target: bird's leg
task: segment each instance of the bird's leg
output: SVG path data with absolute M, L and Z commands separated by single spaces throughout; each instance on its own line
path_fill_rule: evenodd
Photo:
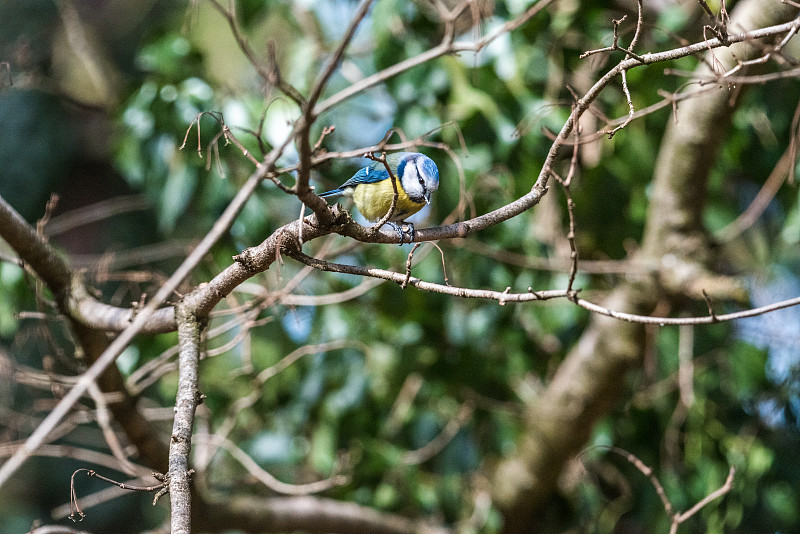
M 413 243 L 415 235 L 415 231 L 414 224 L 406 221 L 401 221 L 399 224 L 394 222 L 388 222 L 396 231 L 400 237 L 400 246 L 404 245 L 406 234 L 409 238 L 408 243 Z
M 409 243 L 413 242 L 415 238 L 415 229 L 414 224 L 409 222 L 404 222 L 407 227 L 409 238 Z

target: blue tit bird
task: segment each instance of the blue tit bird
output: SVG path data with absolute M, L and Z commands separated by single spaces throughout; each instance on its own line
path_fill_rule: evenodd
M 387 155 L 386 160 L 396 178 L 398 197 L 394 212 L 388 221 L 400 234 L 402 245 L 405 233 L 403 225 L 407 227 L 411 242 L 414 238 L 414 225 L 404 220 L 421 210 L 424 206 L 430 203 L 432 193 L 439 188 L 439 175 L 437 166 L 430 158 L 420 153 L 412 152 L 401 152 Z M 394 189 L 389 174 L 383 162 L 377 162 L 361 169 L 352 177 L 336 189 L 322 193 L 321 197 L 347 196 L 353 198 L 356 208 L 367 219 L 373 222 L 378 221 L 389 212 L 394 194 Z

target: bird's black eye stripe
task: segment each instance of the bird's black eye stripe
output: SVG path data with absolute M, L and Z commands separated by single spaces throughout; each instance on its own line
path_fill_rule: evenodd
M 414 166 L 417 172 L 419 183 L 422 189 L 422 196 L 420 202 L 424 201 L 427 202 L 426 198 L 428 191 L 423 177 L 417 160 L 414 160 Z

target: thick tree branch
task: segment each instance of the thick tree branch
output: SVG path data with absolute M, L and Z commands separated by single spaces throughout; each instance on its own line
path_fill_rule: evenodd
M 0 197 L 0 237 L 6 240 L 24 262 L 32 268 L 51 290 L 57 299 L 69 290 L 73 274 L 71 269 L 54 248 L 42 240 L 35 230 L 4 198 Z
M 265 499 L 241 496 L 195 502 L 195 525 L 207 531 L 238 530 L 249 533 L 274 533 L 299 531 L 314 532 L 334 532 L 341 534 L 447 534 L 450 530 L 391 514 L 383 513 L 352 503 L 310 496 Z
M 191 530 L 191 482 L 190 457 L 192 434 L 196 409 L 201 400 L 198 384 L 201 336 L 202 326 L 196 315 L 182 303 L 177 306 L 176 312 L 178 319 L 178 332 L 180 349 L 179 362 L 178 388 L 175 407 L 175 415 L 170 443 L 168 481 L 171 506 L 171 532 L 175 534 L 188 534 Z

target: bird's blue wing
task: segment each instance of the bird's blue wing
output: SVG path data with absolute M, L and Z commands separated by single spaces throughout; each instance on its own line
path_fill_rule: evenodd
M 349 188 L 353 188 L 361 184 L 368 184 L 380 182 L 389 178 L 390 176 L 385 166 L 382 162 L 376 162 L 371 165 L 360 169 L 348 180 L 336 189 L 319 194 L 321 197 L 334 196 L 344 194 L 345 190 Z M 399 152 L 386 155 L 387 162 L 399 180 L 403 173 L 403 168 L 408 158 L 416 153 L 402 152 Z
M 362 168 L 358 171 L 348 180 L 336 189 L 319 194 L 322 197 L 333 196 L 343 194 L 346 189 L 355 187 L 360 184 L 367 184 L 380 182 L 389 178 L 389 174 L 382 163 L 376 163 L 378 164 Z
M 390 176 L 382 162 L 361 169 L 352 177 L 339 187 L 342 189 L 362 184 L 376 183 L 386 179 Z

